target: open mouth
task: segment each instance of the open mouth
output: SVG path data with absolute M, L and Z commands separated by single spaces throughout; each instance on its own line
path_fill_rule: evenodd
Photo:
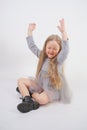
M 53 56 L 54 54 L 49 53 L 49 55 Z

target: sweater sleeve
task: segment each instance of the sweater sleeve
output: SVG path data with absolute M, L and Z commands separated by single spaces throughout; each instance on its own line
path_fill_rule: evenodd
M 62 41 L 62 49 L 58 55 L 57 58 L 57 62 L 60 64 L 62 64 L 66 59 L 69 52 L 69 45 L 68 40 L 66 41 Z
M 32 36 L 28 36 L 27 38 L 26 36 L 27 43 L 30 50 L 38 57 L 40 56 L 40 50 L 39 49 L 35 44 Z

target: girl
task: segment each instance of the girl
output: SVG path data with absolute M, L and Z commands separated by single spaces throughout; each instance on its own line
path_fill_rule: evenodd
M 29 110 L 34 110 L 38 108 L 39 108 L 40 105 L 44 105 L 50 102 L 57 101 L 61 101 L 64 103 L 70 103 L 71 97 L 70 90 L 64 76 L 63 71 L 63 66 L 64 62 L 67 57 L 69 50 L 69 46 L 67 33 L 66 32 L 64 19 L 62 19 L 58 22 L 61 23 L 57 27 L 61 33 L 62 37 L 62 39 L 57 35 L 52 35 L 47 38 L 44 45 L 43 49 L 40 51 L 36 45 L 35 45 L 32 34 L 35 29 L 36 25 L 37 24 L 33 23 L 29 24 L 28 33 L 28 35 L 26 39 L 28 44 L 28 46 L 33 53 L 39 58 L 39 60 L 37 68 L 36 77 L 34 78 L 20 78 L 18 81 L 18 87 L 17 89 L 21 94 L 23 98 L 23 102 L 19 104 L 18 104 L 17 108 L 20 112 L 25 113 L 31 111 Z

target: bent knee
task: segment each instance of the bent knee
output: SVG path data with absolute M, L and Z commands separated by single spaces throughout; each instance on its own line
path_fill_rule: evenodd
M 39 97 L 39 104 L 44 105 L 48 103 L 49 101 L 48 97 L 46 96 L 42 97 Z
M 40 99 L 39 104 L 44 105 L 48 103 L 49 101 L 45 99 L 42 100 L 41 101 Z

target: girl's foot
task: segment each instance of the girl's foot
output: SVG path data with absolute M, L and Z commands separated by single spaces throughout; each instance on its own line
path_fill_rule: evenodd
M 32 100 L 30 96 L 25 96 L 25 98 L 24 98 L 22 103 L 18 104 L 17 108 L 20 112 L 24 113 L 29 112 L 29 111 L 38 109 L 40 106 L 41 105 L 37 102 Z

